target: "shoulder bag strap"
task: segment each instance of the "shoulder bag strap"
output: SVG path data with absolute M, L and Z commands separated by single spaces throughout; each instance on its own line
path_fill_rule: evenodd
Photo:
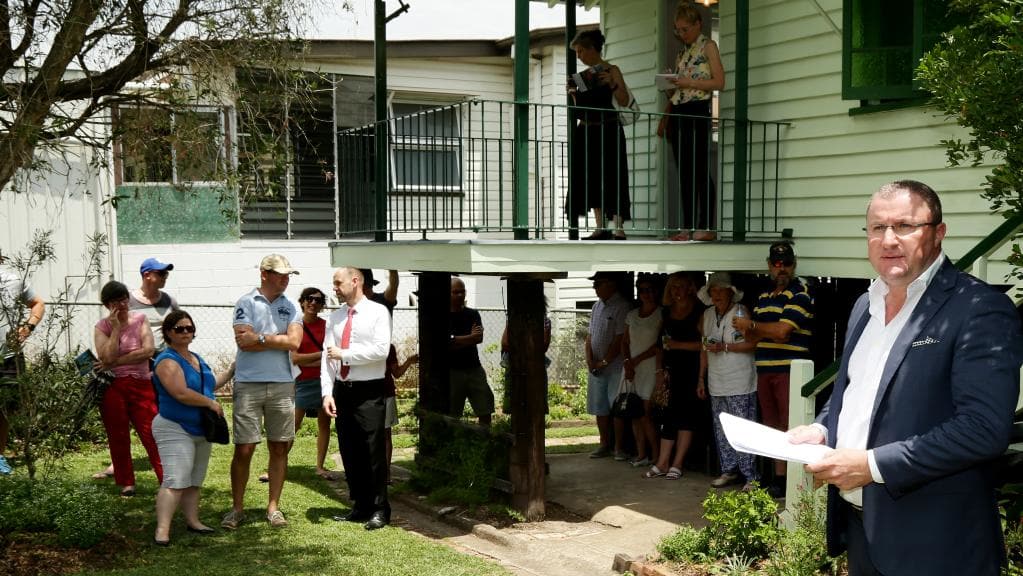
M 302 325 L 305 332 L 309 337 L 310 339 L 316 346 L 321 352 L 323 351 L 322 342 L 319 342 L 313 333 L 309 329 L 307 325 L 303 321 Z

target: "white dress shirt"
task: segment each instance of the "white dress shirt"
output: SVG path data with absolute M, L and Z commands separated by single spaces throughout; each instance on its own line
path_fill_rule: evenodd
M 851 355 L 848 370 L 849 382 L 844 392 L 842 407 L 838 420 L 836 448 L 866 449 L 874 405 L 883 372 L 893 345 L 931 281 L 945 260 L 944 252 L 915 280 L 907 288 L 906 301 L 893 319 L 885 324 L 886 310 L 885 298 L 889 292 L 889 286 L 880 278 L 875 279 L 868 288 L 869 312 L 870 318 Z M 884 483 L 883 478 L 877 466 L 873 450 L 867 450 L 868 462 L 874 483 Z M 862 487 L 840 493 L 842 497 L 855 506 L 862 506 Z
M 326 352 L 321 357 L 321 396 L 333 395 L 334 380 L 340 380 L 340 369 L 342 365 L 351 367 L 344 381 L 361 381 L 381 379 L 385 376 L 387 359 L 391 340 L 391 327 L 390 316 L 386 307 L 363 297 L 353 307 L 352 327 L 348 348 L 342 350 L 342 360 L 330 360 Z M 348 321 L 348 304 L 342 304 L 340 308 L 331 313 L 327 320 L 323 348 L 327 352 L 330 346 L 339 347 L 344 329 Z

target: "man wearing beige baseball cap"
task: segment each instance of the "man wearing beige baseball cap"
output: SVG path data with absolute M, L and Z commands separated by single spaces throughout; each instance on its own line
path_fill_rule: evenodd
M 284 294 L 292 274 L 299 274 L 281 254 L 270 254 L 262 259 L 260 266 L 260 286 L 241 297 L 235 305 L 233 323 L 236 343 L 238 347 L 234 385 L 233 431 L 235 448 L 231 466 L 231 476 L 233 507 L 222 521 L 223 528 L 234 529 L 244 520 L 244 500 L 252 456 L 261 439 L 261 429 L 265 426 L 269 456 L 269 499 L 266 518 L 272 527 L 281 527 L 288 524 L 278 505 L 284 482 L 289 445 L 294 438 L 294 380 L 291 369 L 290 353 L 299 349 L 303 333 L 300 308 Z

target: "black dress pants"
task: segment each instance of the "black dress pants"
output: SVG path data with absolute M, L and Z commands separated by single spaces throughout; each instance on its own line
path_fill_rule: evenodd
M 349 382 L 335 381 L 333 394 L 338 414 L 336 424 L 340 450 L 354 512 L 367 516 L 376 512 L 383 512 L 389 521 L 391 511 L 387 495 L 387 469 L 384 421 L 385 415 L 384 379 Z

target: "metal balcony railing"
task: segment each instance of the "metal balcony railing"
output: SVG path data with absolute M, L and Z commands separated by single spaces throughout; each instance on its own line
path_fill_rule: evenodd
M 710 228 L 727 237 L 734 228 L 735 202 L 745 203 L 744 230 L 769 235 L 778 233 L 778 176 L 784 123 L 750 121 L 739 127 L 734 119 L 693 118 L 649 112 L 635 113 L 629 125 L 621 125 L 617 112 L 560 105 L 528 103 L 528 227 L 532 238 L 560 238 L 573 227 L 565 212 L 586 213 L 572 189 L 587 186 L 604 213 L 630 214 L 624 228 L 630 236 L 662 238 L 683 229 Z M 337 136 L 338 198 L 338 229 L 344 237 L 379 233 L 376 215 L 376 161 L 386 162 L 386 233 L 391 235 L 471 232 L 497 237 L 513 233 L 514 157 L 513 117 L 516 103 L 505 101 L 473 100 L 387 119 L 383 122 L 340 131 Z M 737 192 L 732 185 L 735 130 L 747 129 L 747 185 Z M 672 146 L 657 130 L 663 119 L 675 130 L 681 145 Z M 376 159 L 376 138 L 388 138 L 387 158 Z M 591 214 L 578 222 L 581 228 L 595 227 Z M 703 210 L 710 210 L 710 225 L 702 221 Z M 627 189 L 627 196 L 614 192 L 619 185 Z M 683 200 L 684 187 L 695 191 Z M 686 214 L 697 214 L 697 221 L 687 220 Z M 701 160 L 710 179 L 701 175 Z M 571 115 L 574 135 L 568 136 Z

